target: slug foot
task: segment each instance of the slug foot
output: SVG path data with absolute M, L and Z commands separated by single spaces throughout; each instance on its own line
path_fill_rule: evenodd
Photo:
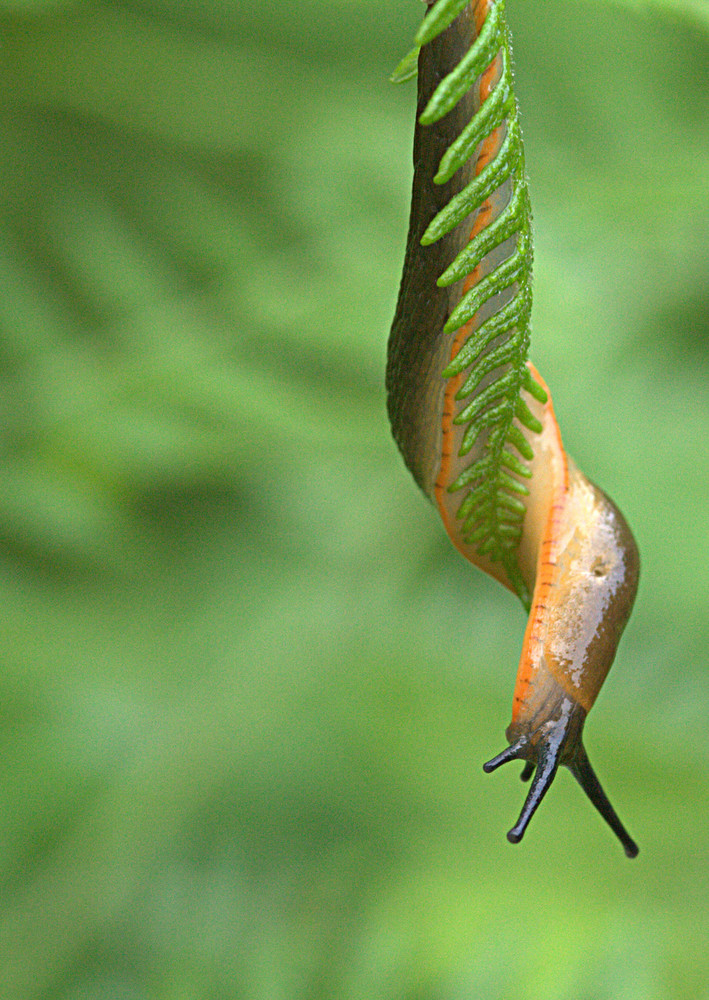
M 581 707 L 566 699 L 559 718 L 547 723 L 534 733 L 521 735 L 499 754 L 484 764 L 483 771 L 491 773 L 503 764 L 516 759 L 526 761 L 520 778 L 524 781 L 533 780 L 517 822 L 508 832 L 507 839 L 516 844 L 521 840 L 531 819 L 552 784 L 560 765 L 567 766 L 588 797 L 619 839 L 628 858 L 635 858 L 640 850 L 623 825 L 605 793 L 591 765 L 581 740 L 581 735 L 586 713 Z

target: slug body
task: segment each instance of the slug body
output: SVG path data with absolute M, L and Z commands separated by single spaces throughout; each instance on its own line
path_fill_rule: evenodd
M 603 792 L 582 745 L 583 725 L 610 668 L 637 589 L 639 558 L 634 539 L 620 511 L 566 456 L 547 386 L 527 359 L 531 305 L 531 232 L 524 160 L 511 77 L 511 56 L 502 0 L 438 0 L 419 31 L 418 100 L 411 216 L 402 283 L 390 338 L 387 371 L 388 408 L 394 436 L 413 477 L 438 508 L 450 538 L 465 557 L 516 593 L 529 610 L 505 751 L 484 766 L 487 772 L 512 759 L 524 760 L 523 779 L 534 777 L 519 820 L 507 837 L 517 843 L 562 763 L 568 766 L 632 857 L 638 852 Z

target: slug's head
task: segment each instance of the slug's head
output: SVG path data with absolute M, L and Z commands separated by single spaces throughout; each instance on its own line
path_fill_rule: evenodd
M 592 769 L 582 743 L 583 724 L 612 664 L 622 632 L 631 612 L 637 588 L 639 569 L 638 551 L 631 532 L 618 508 L 568 460 L 568 482 L 558 501 L 558 516 L 549 518 L 543 540 L 531 611 L 518 675 L 512 723 L 507 731 L 509 747 L 483 767 L 488 773 L 511 759 L 524 759 L 523 780 L 535 775 L 519 820 L 507 836 L 513 842 L 518 842 L 562 764 L 569 768 L 590 799 L 620 839 L 627 855 L 633 858 L 639 850 L 619 820 Z
M 567 697 L 562 699 L 557 712 L 533 735 L 523 735 L 509 745 L 506 749 L 482 766 L 485 772 L 490 773 L 503 764 L 515 759 L 526 761 L 521 776 L 523 782 L 533 777 L 530 789 L 517 822 L 507 834 L 510 843 L 519 843 L 532 817 L 555 778 L 558 767 L 563 764 L 569 768 L 591 801 L 617 836 L 629 858 L 636 857 L 639 849 L 623 825 L 603 790 L 591 765 L 582 743 L 581 736 L 586 714 L 582 707 Z

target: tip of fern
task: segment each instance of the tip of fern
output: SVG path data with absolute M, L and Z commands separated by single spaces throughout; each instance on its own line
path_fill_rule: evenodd
M 449 112 L 450 108 L 445 105 L 435 101 L 435 95 L 419 116 L 419 122 L 424 125 L 432 125 L 439 121 Z
M 430 23 L 429 18 L 425 18 L 414 37 L 416 44 L 420 47 L 431 42 L 441 30 L 439 25 Z
M 543 404 L 547 403 L 549 397 L 545 389 L 535 381 L 533 379 L 529 389 L 530 394 L 538 401 Z
M 461 274 L 460 270 L 455 268 L 451 265 L 437 280 L 438 287 L 447 287 L 466 277 L 465 269 Z
M 525 376 L 523 382 L 524 388 L 529 392 L 532 397 L 544 405 L 548 400 L 548 394 L 544 388 L 533 377 L 528 368 L 525 372 Z
M 420 45 L 427 44 L 440 34 L 455 18 L 466 5 L 469 0 L 440 0 L 428 11 L 416 35 L 415 41 Z
M 449 334 L 454 332 L 459 329 L 462 324 L 454 320 L 452 322 L 450 318 L 444 325 L 443 330 L 444 334 Z
M 399 84 L 404 83 L 417 76 L 418 62 L 419 46 L 417 45 L 405 55 L 392 72 L 389 78 L 390 82 L 394 84 Z

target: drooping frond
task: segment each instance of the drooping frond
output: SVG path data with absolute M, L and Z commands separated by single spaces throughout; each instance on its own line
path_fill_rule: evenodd
M 456 333 L 454 353 L 442 376 L 460 381 L 455 397 L 459 405 L 453 422 L 464 429 L 459 457 L 472 453 L 470 462 L 446 488 L 463 495 L 456 515 L 463 521 L 463 539 L 481 554 L 504 565 L 509 580 L 526 605 L 530 599 L 519 569 L 517 555 L 525 513 L 526 480 L 533 451 L 521 427 L 537 433 L 542 429 L 522 397 L 523 389 L 543 402 L 547 394 L 532 378 L 526 365 L 530 336 L 532 250 L 531 211 L 525 174 L 524 152 L 514 89 L 509 34 L 505 20 L 504 0 L 491 0 L 474 41 L 457 66 L 442 79 L 419 118 L 421 125 L 432 125 L 450 112 L 473 86 L 480 87 L 478 109 L 443 154 L 433 183 L 444 184 L 473 156 L 479 161 L 471 181 L 433 218 L 422 237 L 422 246 L 433 244 L 470 218 L 471 238 L 438 278 L 441 288 L 462 281 L 462 294 L 447 320 L 444 333 Z M 428 44 L 458 16 L 466 3 L 459 0 L 439 0 L 426 15 L 415 40 L 419 46 Z

